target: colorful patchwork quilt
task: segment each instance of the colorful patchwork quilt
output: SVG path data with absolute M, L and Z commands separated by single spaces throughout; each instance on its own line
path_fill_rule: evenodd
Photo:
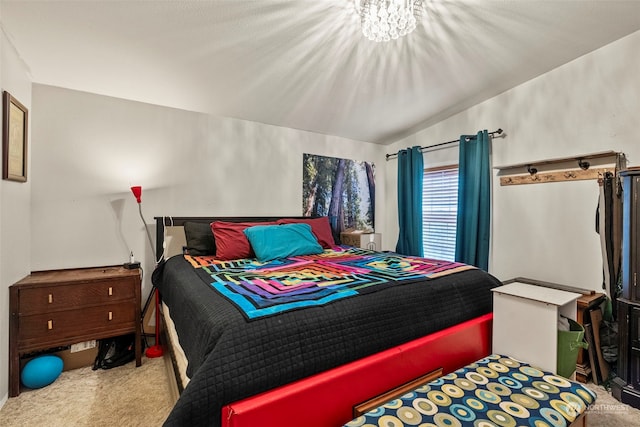
M 306 307 L 325 305 L 334 301 L 399 285 L 442 276 L 475 268 L 465 264 L 400 255 L 395 253 L 384 253 L 344 246 L 326 250 L 321 254 L 290 257 L 261 263 L 254 259 L 244 259 L 229 261 L 217 260 L 213 257 L 197 257 L 185 255 L 185 258 L 214 289 L 238 307 L 245 317 L 250 320 Z

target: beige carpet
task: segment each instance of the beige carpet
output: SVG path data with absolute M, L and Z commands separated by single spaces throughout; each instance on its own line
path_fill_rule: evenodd
M 13 427 L 49 426 L 53 427 L 84 426 L 108 427 L 119 426 L 161 426 L 173 406 L 169 377 L 163 358 L 153 359 L 143 358 L 143 365 L 137 369 L 133 362 L 115 369 L 93 371 L 89 368 L 83 368 L 63 373 L 53 384 L 42 389 L 23 391 L 19 397 L 9 399 L 0 411 L 0 426 Z M 590 407 L 588 422 L 589 427 L 640 427 L 640 410 L 632 408 L 617 401 L 602 387 L 589 384 L 588 387 L 596 392 L 598 396 L 596 403 Z
M 161 426 L 173 406 L 165 364 L 163 358 L 149 359 L 143 357 L 142 366 L 135 368 L 135 362 L 109 370 L 93 370 L 89 367 L 64 372 L 53 384 L 38 390 L 23 390 L 18 397 L 9 399 L 0 411 L 0 426 L 17 427 L 48 426 L 52 427 L 85 426 L 132 426 Z
M 640 427 L 640 410 L 631 407 L 618 401 L 607 391 L 601 386 L 597 386 L 591 383 L 586 386 L 597 394 L 597 399 L 595 403 L 590 406 L 588 418 L 588 427 Z

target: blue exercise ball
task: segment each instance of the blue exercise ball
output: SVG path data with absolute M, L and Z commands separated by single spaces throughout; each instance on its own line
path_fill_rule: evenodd
M 54 382 L 62 372 L 63 368 L 63 361 L 60 357 L 53 355 L 45 355 L 41 356 L 37 356 L 26 363 L 21 373 L 21 380 L 24 386 L 33 389 L 44 387 Z

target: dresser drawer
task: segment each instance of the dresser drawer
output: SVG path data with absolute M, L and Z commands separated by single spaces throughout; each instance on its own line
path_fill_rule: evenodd
M 129 327 L 132 331 L 136 328 L 135 307 L 135 301 L 130 302 L 113 304 L 42 314 L 21 317 L 19 328 L 20 344 L 27 345 L 32 342 L 45 343 L 53 343 L 67 340 L 71 337 L 93 334 L 116 329 Z
M 135 288 L 136 284 L 134 280 L 103 280 L 98 282 L 40 287 L 21 289 L 19 293 L 19 312 L 21 316 L 46 312 L 52 312 L 76 308 L 80 306 L 106 304 L 117 301 L 135 299 Z

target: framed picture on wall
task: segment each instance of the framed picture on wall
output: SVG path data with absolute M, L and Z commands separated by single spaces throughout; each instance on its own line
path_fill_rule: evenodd
M 338 233 L 349 230 L 372 232 L 375 226 L 375 165 L 370 162 L 322 156 L 303 153 L 303 193 L 302 208 L 303 216 L 328 216 L 333 230 Z
M 8 92 L 4 90 L 3 97 L 3 127 L 2 133 L 3 155 L 3 179 L 23 182 L 27 182 L 27 142 L 28 120 L 28 109 L 18 101 Z

